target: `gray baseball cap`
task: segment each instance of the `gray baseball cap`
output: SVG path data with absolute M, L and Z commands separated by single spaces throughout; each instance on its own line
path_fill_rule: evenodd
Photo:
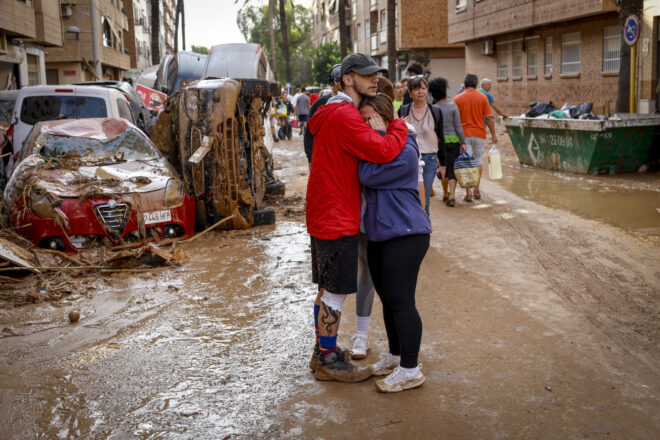
M 357 73 L 361 75 L 369 75 L 378 72 L 388 73 L 387 69 L 378 65 L 374 59 L 361 53 L 347 55 L 342 61 L 341 66 L 341 76 L 351 72 Z
M 329 83 L 332 84 L 336 81 L 339 81 L 341 77 L 340 73 L 341 69 L 341 64 L 335 64 L 333 67 L 329 76 Z

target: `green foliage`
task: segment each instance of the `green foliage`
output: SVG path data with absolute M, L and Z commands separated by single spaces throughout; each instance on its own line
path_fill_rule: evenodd
M 313 78 L 317 84 L 324 84 L 328 83 L 328 77 L 333 65 L 337 64 L 341 62 L 341 52 L 339 44 L 335 42 L 328 42 L 320 46 L 313 56 Z
M 290 54 L 292 81 L 292 87 L 302 87 L 312 84 L 314 80 L 312 73 L 312 54 L 314 50 L 311 41 L 312 17 L 311 12 L 303 6 L 287 1 L 285 8 Z M 238 26 L 247 42 L 261 44 L 265 49 L 272 67 L 270 36 L 268 21 L 268 5 L 256 6 L 247 4 L 239 12 L 237 19 Z M 273 17 L 275 34 L 277 64 L 278 68 L 278 80 L 284 83 L 285 61 L 282 49 L 282 35 L 279 17 L 279 7 L 276 6 Z
M 209 49 L 208 48 L 204 46 L 200 46 L 192 45 L 192 49 L 191 47 L 192 52 L 198 53 L 201 54 L 207 54 L 209 53 Z

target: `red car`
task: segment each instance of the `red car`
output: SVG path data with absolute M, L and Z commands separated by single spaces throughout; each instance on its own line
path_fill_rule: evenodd
M 185 193 L 182 182 L 172 167 L 142 132 L 126 120 L 117 118 L 90 119 L 47 121 L 36 124 L 26 140 L 20 154 L 19 163 L 8 182 L 4 195 L 10 207 L 12 224 L 18 232 L 40 247 L 61 250 L 71 253 L 94 247 L 157 239 L 175 238 L 193 234 L 195 222 L 195 200 Z

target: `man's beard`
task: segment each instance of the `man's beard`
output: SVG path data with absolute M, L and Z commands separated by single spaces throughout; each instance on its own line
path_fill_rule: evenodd
M 363 87 L 363 86 L 356 83 L 355 86 L 355 91 L 362 97 L 371 96 L 375 96 L 377 93 L 377 88 L 372 92 L 369 91 L 370 86 L 368 83 L 367 85 Z

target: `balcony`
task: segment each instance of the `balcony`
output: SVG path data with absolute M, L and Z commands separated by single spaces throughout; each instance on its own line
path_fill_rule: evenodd
M 387 29 L 381 29 L 380 32 L 380 44 L 384 44 L 387 43 Z
M 370 48 L 372 53 L 378 50 L 378 33 L 375 33 L 371 35 L 371 43 Z
M 355 42 L 353 44 L 353 53 L 358 53 L 358 44 L 359 43 Z
M 370 0 L 370 11 L 377 11 L 378 9 L 378 0 Z

